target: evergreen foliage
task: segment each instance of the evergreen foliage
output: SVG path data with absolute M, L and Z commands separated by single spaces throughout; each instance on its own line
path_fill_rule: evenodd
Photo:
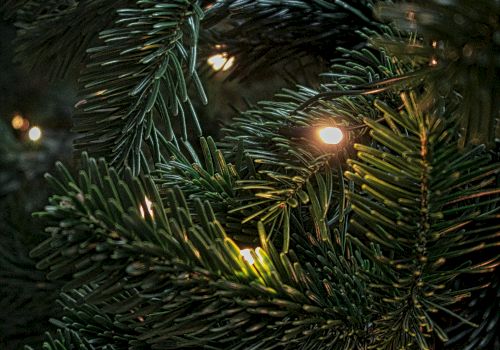
M 380 25 L 373 17 L 371 0 L 338 1 L 327 1 L 319 0 L 307 1 L 249 0 L 241 1 L 232 0 L 228 1 L 216 1 L 207 6 L 207 12 L 203 24 L 209 30 L 203 39 L 211 46 L 208 52 L 212 54 L 215 46 L 226 52 L 235 59 L 235 67 L 228 77 L 236 79 L 250 79 L 255 76 L 261 76 L 271 69 L 277 69 L 281 66 L 292 68 L 294 63 L 319 65 L 318 58 L 328 61 L 336 56 L 334 47 L 343 47 L 352 48 L 363 45 L 355 31 L 360 29 L 376 27 Z M 290 72 L 292 79 L 298 72 Z M 306 59 L 314 56 L 313 63 Z M 306 30 L 307 36 L 303 35 Z
M 472 0 L 426 1 L 419 5 L 382 3 L 376 13 L 399 24 L 389 28 L 372 21 L 370 1 L 218 1 L 212 6 L 188 0 L 137 0 L 108 7 L 117 11 L 113 22 L 97 24 L 87 33 L 101 44 L 90 48 L 81 77 L 80 97 L 74 122 L 81 165 L 74 173 L 58 162 L 56 175 L 45 175 L 54 192 L 45 211 L 38 213 L 50 236 L 30 253 L 38 268 L 46 271 L 48 280 L 64 284 L 59 300 L 64 314 L 51 322 L 59 329 L 55 336 L 48 334 L 44 349 L 418 349 L 493 349 L 498 347 L 498 286 L 500 195 L 500 160 L 492 129 L 498 112 L 497 97 L 498 60 L 497 43 L 499 9 L 496 2 L 483 0 L 486 12 Z M 284 89 L 269 101 L 263 101 L 238 114 L 224 129 L 221 141 L 202 135 L 194 111 L 192 90 L 197 90 L 205 103 L 196 63 L 198 41 L 224 37 L 216 32 L 227 30 L 227 50 L 240 61 L 232 77 L 245 78 L 265 65 L 323 51 L 324 44 L 349 42 L 354 30 L 366 25 L 372 28 L 357 32 L 361 44 L 338 50 L 320 85 Z M 449 55 L 478 36 L 487 37 L 482 47 L 488 59 L 467 60 Z M 317 130 L 325 125 L 341 127 L 345 137 L 338 145 L 326 145 L 318 140 Z M 79 1 L 50 18 L 63 24 L 68 11 L 77 11 L 80 5 L 89 10 L 100 1 Z M 460 19 L 474 23 L 489 23 L 487 34 L 474 24 L 455 34 Z M 418 31 L 401 31 L 408 15 Z M 204 12 L 211 31 L 202 33 Z M 86 27 L 91 18 L 84 15 L 79 23 Z M 67 48 L 80 56 L 78 45 Z M 426 67 L 431 59 L 438 59 L 439 64 Z M 256 51 L 250 51 L 248 45 L 256 41 Z M 344 27 L 352 20 L 356 28 Z M 179 129 L 171 122 L 178 117 Z
M 500 2 L 487 0 L 471 1 L 466 0 L 452 1 L 424 0 L 417 3 L 380 4 L 376 12 L 380 18 L 393 21 L 396 27 L 409 35 L 413 40 L 395 39 L 376 39 L 377 44 L 383 46 L 392 54 L 401 59 L 408 55 L 411 61 L 419 64 L 426 73 L 427 96 L 423 99 L 421 108 L 426 108 L 437 95 L 450 95 L 458 93 L 462 95 L 464 103 L 458 113 L 461 119 L 461 145 L 468 143 L 480 144 L 485 143 L 491 147 L 500 135 L 500 129 L 496 121 L 499 117 L 500 88 L 496 78 L 500 72 Z

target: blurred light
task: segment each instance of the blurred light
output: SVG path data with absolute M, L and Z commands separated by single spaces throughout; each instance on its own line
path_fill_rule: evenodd
M 437 59 L 436 58 L 432 58 L 429 64 L 432 66 L 436 66 L 438 63 Z
M 42 136 L 42 132 L 40 128 L 36 126 L 35 126 L 30 129 L 29 128 L 28 136 L 30 140 L 35 142 L 39 140 L 40 140 L 41 136 Z
M 232 57 L 228 58 L 227 53 L 219 53 L 221 54 L 216 54 L 208 58 L 207 63 L 211 66 L 213 70 L 218 71 L 220 70 L 225 71 L 229 69 L 233 66 L 235 60 L 234 57 Z
M 334 127 L 326 127 L 319 130 L 319 136 L 322 141 L 327 144 L 338 144 L 342 141 L 343 137 L 343 134 L 340 128 Z
M 152 204 L 153 204 L 146 196 L 144 199 L 148 213 L 151 217 L 154 217 L 154 214 L 152 208 Z M 142 205 L 139 208 L 142 218 L 145 218 L 145 213 L 143 208 Z
M 11 123 L 12 127 L 17 130 L 18 130 L 22 128 L 25 122 L 25 119 L 20 115 L 16 115 L 12 118 Z
M 234 64 L 235 59 L 234 57 L 230 57 L 227 61 L 225 65 L 223 66 L 222 70 L 225 71 L 231 68 Z
M 244 259 L 245 260 L 251 265 L 252 265 L 256 262 L 255 261 L 252 255 L 251 250 L 252 249 L 242 249 L 244 250 L 240 250 L 240 253 Z
M 28 119 L 24 118 L 23 120 L 23 124 L 20 130 L 23 131 L 27 131 L 29 128 L 30 124 Z

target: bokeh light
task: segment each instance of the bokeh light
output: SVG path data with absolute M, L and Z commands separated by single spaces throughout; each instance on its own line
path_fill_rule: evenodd
M 30 127 L 28 134 L 28 136 L 31 141 L 35 142 L 40 140 L 42 136 L 42 132 L 40 128 L 36 126 L 35 126 L 31 128 Z

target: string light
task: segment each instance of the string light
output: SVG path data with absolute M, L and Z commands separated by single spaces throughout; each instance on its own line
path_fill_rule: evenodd
M 152 204 L 154 204 L 146 197 L 145 196 L 144 201 L 146 205 L 146 209 L 151 217 L 154 217 L 154 213 L 152 208 Z M 142 206 L 142 204 L 139 208 L 140 213 L 143 219 L 144 217 L 145 219 L 145 212 Z
M 321 140 L 326 144 L 338 144 L 342 141 L 343 137 L 343 134 L 341 129 L 336 127 L 325 127 L 320 129 L 319 129 L 318 133 Z
M 36 126 L 34 126 L 29 130 L 28 135 L 29 139 L 34 142 L 39 141 L 42 136 L 42 132 L 40 128 Z
M 255 262 L 255 260 L 253 256 L 252 257 L 251 249 L 244 249 L 240 250 L 240 253 L 245 261 L 246 261 L 251 265 L 253 265 Z
M 232 67 L 234 63 L 234 57 L 228 57 L 227 53 L 220 53 L 212 56 L 208 58 L 207 63 L 211 66 L 213 70 L 218 71 L 223 70 L 221 71 L 226 71 Z
M 17 130 L 22 129 L 25 123 L 25 119 L 20 115 L 17 114 L 12 118 L 11 123 L 12 127 Z

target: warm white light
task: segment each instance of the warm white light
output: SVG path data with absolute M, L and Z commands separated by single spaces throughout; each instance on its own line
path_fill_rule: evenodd
M 152 205 L 153 203 L 146 197 L 145 196 L 144 201 L 146 205 L 146 208 L 148 212 L 148 214 L 152 217 L 154 216 L 153 209 L 152 210 Z M 142 204 L 139 208 L 142 218 L 145 218 L 145 212 L 142 206 Z
M 17 130 L 21 129 L 23 126 L 25 122 L 24 118 L 23 117 L 19 115 L 16 115 L 12 118 L 11 123 L 12 127 Z
M 245 260 L 251 265 L 252 265 L 256 262 L 255 261 L 251 253 L 251 249 L 242 249 L 244 250 L 240 250 L 240 253 L 244 259 Z
M 324 143 L 329 144 L 337 144 L 341 142 L 343 138 L 343 134 L 340 128 L 334 127 L 326 127 L 319 130 L 319 136 Z
M 227 61 L 225 65 L 223 66 L 222 71 L 225 71 L 229 69 L 233 66 L 235 59 L 234 57 L 230 57 Z
M 221 53 L 212 56 L 208 58 L 207 63 L 211 66 L 213 70 L 218 71 L 220 70 L 225 71 L 229 69 L 233 66 L 235 58 L 233 57 L 228 58 L 227 53 Z
M 432 66 L 436 66 L 438 63 L 437 59 L 433 58 L 432 58 L 430 62 L 431 67 Z
M 28 133 L 28 136 L 30 140 L 35 142 L 39 140 L 41 138 L 42 134 L 42 132 L 40 128 L 36 126 L 35 126 L 31 128 Z

